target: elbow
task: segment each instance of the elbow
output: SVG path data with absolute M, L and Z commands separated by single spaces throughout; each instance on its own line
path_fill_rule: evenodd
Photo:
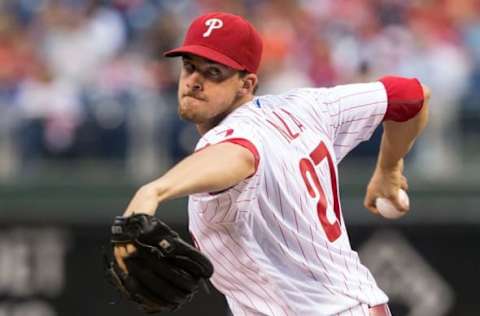
M 429 118 L 429 102 L 431 95 L 431 91 L 429 87 L 423 84 L 421 84 L 422 89 L 424 98 L 423 99 L 423 103 L 421 108 L 418 114 L 416 115 L 420 130 L 423 130 L 426 126 L 428 122 Z
M 421 84 L 423 92 L 424 100 L 427 101 L 430 99 L 431 95 L 431 91 L 429 87 L 423 84 Z
M 421 113 L 424 118 L 425 123 L 425 125 L 428 120 L 429 107 L 429 103 L 431 95 L 431 91 L 429 87 L 423 84 L 422 83 L 422 88 L 424 96 L 423 107 L 422 105 Z
M 428 123 L 429 117 L 429 101 L 431 96 L 431 92 L 430 88 L 422 84 L 422 86 L 424 97 L 423 103 L 422 107 L 420 111 L 417 115 L 418 119 L 417 119 L 420 131 L 424 129 Z

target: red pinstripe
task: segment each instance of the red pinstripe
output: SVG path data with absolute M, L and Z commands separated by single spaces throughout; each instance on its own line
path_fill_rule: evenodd
M 229 193 L 227 196 L 229 197 L 229 206 L 227 210 L 227 211 L 224 212 L 224 216 L 222 218 L 221 222 L 224 221 L 227 216 L 231 211 L 231 210 L 233 203 L 232 198 Z
M 235 240 L 231 234 L 232 233 L 225 228 L 224 229 L 228 236 L 237 246 L 237 247 L 241 249 L 242 251 L 250 261 L 254 264 L 256 264 L 256 263 L 251 257 L 245 249 Z M 277 301 L 284 311 L 286 315 L 288 315 L 287 310 L 288 310 L 288 306 L 287 309 L 284 304 L 284 302 L 279 302 Z M 272 298 L 269 293 L 270 292 L 266 291 L 267 296 L 269 296 L 269 298 Z M 254 270 L 253 272 L 255 272 Z
M 279 184 L 277 182 L 277 187 L 276 185 L 277 191 L 278 200 L 280 204 L 280 209 L 282 220 L 284 220 L 284 215 L 282 201 Z M 286 247 L 289 248 L 289 246 L 284 232 L 280 223 L 277 218 L 274 217 L 275 220 L 279 228 L 282 235 L 283 240 Z
M 373 125 L 364 125 L 362 129 L 357 131 L 344 132 L 340 132 L 336 134 L 338 135 L 342 135 L 357 134 L 361 132 L 366 129 L 373 127 Z
M 342 256 L 342 249 L 340 248 L 339 247 L 340 255 L 343 259 L 344 260 L 344 264 L 349 274 L 350 274 L 350 271 L 348 267 L 348 264 L 347 264 L 345 256 Z M 358 297 L 359 296 L 354 294 L 355 292 L 353 289 L 351 292 L 354 296 L 355 299 L 360 302 L 362 300 Z M 347 276 L 345 275 L 344 275 L 346 280 L 347 280 Z M 349 288 L 348 285 L 347 288 Z
M 337 147 L 353 147 L 351 146 L 355 144 L 356 143 L 344 144 L 339 144 L 335 143 L 334 146 Z M 354 138 L 356 139 L 352 139 L 355 141 L 363 141 L 363 138 Z
M 213 229 L 211 230 L 216 234 L 217 238 L 231 254 L 233 258 L 237 259 L 237 263 L 238 262 L 245 268 L 255 273 L 257 272 L 253 270 L 248 266 L 244 265 L 238 258 L 235 254 L 236 253 L 229 248 L 227 243 L 223 242 L 217 230 Z M 218 253 L 224 258 L 226 262 L 230 263 L 233 267 L 233 262 L 229 260 L 227 256 L 216 247 L 214 242 L 210 241 L 213 247 L 216 251 Z M 257 283 L 247 275 L 246 275 L 250 280 L 254 284 L 258 285 L 267 296 L 272 299 L 269 293 L 264 287 Z M 266 301 L 265 303 L 272 312 L 272 316 L 274 314 L 270 305 Z M 209 226 L 204 220 L 200 218 L 205 226 Z M 281 303 L 279 304 L 285 312 L 285 306 Z M 242 249 L 245 254 L 247 252 L 237 244 L 238 247 Z M 231 272 L 225 268 L 222 263 L 221 267 L 222 266 L 227 272 Z M 254 307 L 255 306 L 250 298 L 249 299 Z M 254 262 L 252 258 L 248 256 L 252 262 Z M 235 277 L 238 282 L 240 280 Z M 234 241 L 233 237 L 230 238 Z M 287 311 L 285 315 L 288 315 Z M 216 260 L 218 262 L 222 262 L 217 260 Z
M 355 119 L 347 121 L 345 121 L 338 125 L 332 124 L 329 125 L 332 126 L 335 128 L 337 128 L 346 124 L 353 123 L 351 122 L 356 122 L 371 119 L 372 117 L 379 116 L 384 116 L 384 113 L 376 113 L 378 114 L 373 114 L 367 117 Z
M 224 278 L 219 274 L 217 273 L 216 277 L 217 279 L 219 278 L 225 280 L 226 284 L 228 284 L 236 289 L 243 294 L 252 305 L 253 306 L 255 306 L 254 302 L 251 299 L 246 293 L 246 292 L 241 289 L 241 287 L 237 287 L 236 284 L 233 284 Z M 219 266 L 225 270 L 225 271 L 229 272 L 229 270 L 225 268 L 225 267 L 222 262 L 215 257 L 211 255 L 210 259 L 215 262 L 217 262 L 217 266 Z M 213 242 L 208 238 L 204 240 L 209 240 L 217 252 L 219 252 L 222 256 L 222 253 L 217 250 Z M 202 243 L 199 242 L 199 245 L 205 245 L 200 247 L 202 248 L 204 250 L 206 245 L 202 242 Z M 198 217 L 201 221 L 202 221 L 200 217 Z
M 274 219 L 277 226 L 281 233 L 281 234 L 286 246 L 288 247 L 288 245 L 286 242 L 286 240 L 282 229 L 277 219 L 273 216 L 273 220 Z M 271 195 L 269 193 L 268 184 L 268 180 L 269 179 L 265 178 L 265 192 L 267 196 L 267 200 L 272 201 Z M 285 252 L 282 246 L 280 244 L 280 248 L 284 255 L 285 255 Z M 261 206 L 259 205 L 260 212 L 263 214 L 264 212 Z M 265 216 L 264 217 L 265 219 Z
M 367 293 L 367 295 L 369 298 L 369 300 L 373 301 L 372 298 L 372 292 L 368 290 L 365 292 L 363 293 Z M 359 264 L 358 266 L 359 262 L 358 257 L 356 261 L 357 269 L 357 275 L 359 275 L 360 274 L 358 270 Z M 360 283 L 360 291 L 362 291 L 363 285 L 363 283 Z M 374 297 L 373 298 L 374 300 Z
M 240 193 L 243 192 L 238 189 L 234 187 L 233 187 L 230 189 L 238 193 Z
M 343 95 L 337 98 L 336 100 L 332 101 L 325 101 L 322 103 L 329 104 L 337 103 L 341 100 L 349 97 L 356 96 L 364 94 L 375 93 L 375 92 L 384 91 L 384 89 L 374 89 L 376 90 L 364 91 L 356 92 L 351 94 Z
M 269 218 L 265 216 L 265 212 L 263 207 L 260 204 L 261 202 L 259 201 L 259 211 L 262 215 L 263 218 Z M 279 248 L 282 252 L 285 257 L 287 255 L 282 244 L 281 243 L 277 241 L 277 244 Z M 284 239 L 283 233 L 279 224 L 275 217 L 272 218 L 275 220 L 276 225 L 280 231 L 282 236 L 283 236 Z
M 367 269 L 366 273 L 367 277 L 367 280 L 370 280 L 371 278 L 369 271 Z M 369 285 L 372 293 L 374 293 L 373 289 L 373 285 L 370 283 Z
M 343 113 L 351 111 L 355 109 L 361 108 L 373 105 L 378 104 L 384 103 L 384 101 L 377 101 L 375 102 L 367 103 L 356 106 L 350 107 L 343 109 L 336 113 L 330 114 L 329 112 L 330 117 L 335 117 Z
M 219 207 L 219 199 L 215 199 L 216 203 L 215 207 L 215 211 L 213 212 L 212 213 L 212 217 L 211 215 L 210 219 L 208 219 L 209 222 L 213 220 L 213 219 L 216 215 L 218 211 Z M 208 211 L 208 208 L 207 209 Z
M 335 265 L 336 265 L 332 255 L 332 251 L 331 251 L 329 246 L 327 240 L 323 240 L 325 244 L 325 245 L 328 250 L 332 264 Z M 344 280 L 345 287 L 347 291 L 347 292 L 351 292 L 350 291 L 348 284 L 348 280 L 346 276 L 343 272 L 339 273 L 343 276 Z M 340 250 L 341 252 L 341 248 L 339 248 Z
M 238 200 L 236 201 L 237 203 L 250 202 L 256 200 L 256 198 L 253 198 L 251 199 Z
M 311 238 L 312 248 L 313 248 L 318 260 L 323 267 L 324 275 L 325 278 L 329 281 L 332 286 L 333 288 L 334 286 L 334 284 L 326 271 L 328 271 L 325 265 L 325 264 L 318 254 L 316 247 L 314 243 L 313 232 L 311 226 L 310 227 Z M 333 295 L 335 295 L 335 293 L 329 288 L 325 286 L 326 289 Z
M 313 272 L 307 265 L 308 261 L 303 248 L 297 236 L 297 235 L 294 234 L 294 236 L 296 240 L 300 250 L 304 259 L 303 266 L 304 266 L 304 270 L 309 272 L 316 281 L 318 281 Z M 298 225 L 298 221 L 296 211 L 294 210 L 293 212 L 296 225 L 297 233 L 300 233 Z M 284 165 L 282 169 L 284 177 L 286 180 L 285 167 L 285 166 Z
M 238 255 L 236 255 L 234 251 L 228 246 L 228 243 L 225 243 L 218 232 L 219 231 L 215 231 L 216 236 L 218 239 L 230 253 L 232 258 L 235 258 L 238 263 L 244 268 L 256 274 L 257 272 L 250 267 L 246 265 L 240 260 L 238 259 Z M 248 275 L 250 274 L 244 274 L 252 283 L 253 284 L 257 285 L 266 295 L 268 297 L 272 300 L 272 297 L 270 297 L 269 293 L 261 284 L 257 282 Z M 273 310 L 269 303 L 265 301 L 264 303 L 272 313 L 272 315 L 274 314 Z M 222 255 L 226 260 L 228 262 L 233 266 L 232 262 L 227 258 L 230 256 L 226 256 L 222 254 Z
M 215 262 L 233 278 L 237 283 L 235 284 L 242 284 L 243 282 L 239 279 L 236 276 L 233 272 L 223 265 L 223 264 L 222 260 L 218 260 L 216 256 L 211 256 L 210 259 Z M 224 261 L 230 263 L 228 264 L 232 264 L 232 263 L 223 252 L 219 250 L 213 241 L 209 238 L 207 238 L 207 239 L 218 254 L 225 259 Z M 250 302 L 253 307 L 257 308 L 257 307 L 254 302 L 246 292 L 241 289 L 241 287 L 235 287 L 244 294 Z M 229 280 L 224 280 L 229 284 L 234 285 L 227 281 Z M 233 257 L 236 258 L 236 256 Z
M 199 214 L 200 213 L 206 213 L 208 209 L 208 203 L 205 207 L 203 206 L 198 207 L 200 208 Z

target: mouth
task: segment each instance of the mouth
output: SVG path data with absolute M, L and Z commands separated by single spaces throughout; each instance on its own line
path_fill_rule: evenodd
M 183 98 L 190 98 L 194 99 L 198 101 L 205 101 L 205 99 L 197 96 L 190 95 L 186 94 L 188 95 L 184 95 Z

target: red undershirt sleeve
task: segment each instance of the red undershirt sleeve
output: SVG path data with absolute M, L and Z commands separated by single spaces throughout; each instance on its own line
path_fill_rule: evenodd
M 422 108 L 424 101 L 423 89 L 419 81 L 415 78 L 407 78 L 390 76 L 386 76 L 379 80 L 385 87 L 388 99 L 387 109 L 383 120 L 386 121 L 390 120 L 392 121 L 401 122 L 406 121 L 414 117 Z

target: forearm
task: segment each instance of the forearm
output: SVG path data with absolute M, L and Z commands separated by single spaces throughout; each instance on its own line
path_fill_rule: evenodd
M 415 117 L 405 122 L 386 121 L 383 123 L 384 131 L 382 138 L 378 161 L 378 167 L 385 169 L 389 169 L 394 168 L 399 165 L 400 160 L 408 153 L 417 138 L 425 127 L 428 121 L 428 115 L 429 107 L 428 103 L 430 96 L 430 92 L 427 87 L 423 86 L 424 102 L 421 110 Z
M 143 186 L 137 192 L 127 208 L 124 215 L 129 215 L 135 212 L 147 213 L 153 215 L 159 203 L 171 199 L 186 196 L 190 194 L 204 192 L 214 192 L 226 189 L 235 185 L 255 172 L 255 163 L 254 156 L 246 149 L 240 146 L 229 143 L 223 143 L 218 145 L 214 145 L 193 154 L 180 162 L 161 177 Z

